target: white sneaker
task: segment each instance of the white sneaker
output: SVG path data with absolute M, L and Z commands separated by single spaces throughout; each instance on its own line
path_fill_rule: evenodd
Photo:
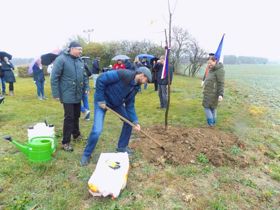
M 84 118 L 85 120 L 89 118 L 90 114 L 90 110 L 87 110 L 86 109 Z

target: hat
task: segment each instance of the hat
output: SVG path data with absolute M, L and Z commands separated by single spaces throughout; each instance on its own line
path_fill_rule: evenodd
M 140 67 L 136 70 L 137 71 L 135 72 L 142 73 L 148 78 L 148 82 L 152 82 L 152 76 L 150 70 L 146 67 Z
M 69 44 L 69 48 L 83 47 L 76 41 L 73 41 Z
M 215 54 L 216 53 L 209 53 L 209 58 L 212 57 L 216 58 L 214 59 L 217 60 L 217 58 Z

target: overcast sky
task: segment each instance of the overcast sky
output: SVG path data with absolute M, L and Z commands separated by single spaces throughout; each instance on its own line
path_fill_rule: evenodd
M 168 27 L 168 17 L 167 0 L 6 0 L 1 2 L 0 19 L 1 17 L 0 49 L 10 52 L 15 57 L 35 57 L 41 54 L 63 46 L 70 38 L 76 35 L 87 37 L 83 30 L 94 29 L 91 35 L 92 40 L 99 42 L 117 40 L 138 40 L 149 39 L 159 44 L 165 40 L 163 30 Z M 229 54 L 267 57 L 272 60 L 280 60 L 280 31 L 279 26 L 280 14 L 279 10 L 280 4 L 279 0 L 176 0 L 170 0 L 171 8 L 175 7 L 173 25 L 185 28 L 197 39 L 202 47 L 209 52 L 215 52 L 223 33 L 226 33 L 224 43 L 223 54 Z

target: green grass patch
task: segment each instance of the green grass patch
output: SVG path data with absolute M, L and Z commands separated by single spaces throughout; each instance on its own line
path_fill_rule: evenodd
M 269 165 L 269 167 L 270 171 L 271 169 L 270 175 L 273 179 L 279 182 L 280 182 L 280 165 L 278 164 L 273 164 Z
M 143 161 L 140 153 L 136 150 L 136 154 L 131 160 L 131 164 L 139 162 L 139 167 L 131 167 L 127 187 L 115 201 L 108 198 L 93 198 L 88 194 L 87 182 L 94 170 L 98 155 L 102 152 L 111 152 L 115 151 L 122 125 L 122 121 L 111 113 L 107 113 L 104 124 L 104 129 L 93 155 L 94 162 L 87 167 L 80 167 L 79 162 L 86 142 L 74 143 L 74 153 L 66 153 L 59 148 L 50 162 L 43 164 L 35 164 L 29 163 L 25 155 L 20 152 L 9 142 L 0 141 L 0 209 L 111 209 L 204 209 L 229 209 L 230 204 L 227 199 L 239 192 L 232 192 L 233 188 L 228 189 L 227 187 L 237 185 L 255 192 L 259 184 L 254 178 L 248 177 L 249 169 L 246 168 L 237 172 L 234 168 L 226 167 L 213 167 L 205 154 L 201 153 L 196 158 L 198 164 L 191 164 L 184 166 L 178 166 L 168 165 L 163 168 L 158 167 L 151 163 Z M 264 124 L 258 116 L 251 117 L 248 112 L 248 107 L 256 102 L 250 100 L 254 99 L 250 90 L 240 80 L 251 82 L 257 81 L 255 78 L 251 80 L 250 76 L 259 77 L 248 68 L 243 71 L 231 66 L 226 72 L 227 77 L 226 81 L 225 100 L 219 105 L 217 129 L 233 133 L 246 143 L 246 152 L 254 153 L 256 158 L 262 154 L 256 152 L 260 143 L 264 144 L 271 152 L 274 163 L 269 165 L 271 178 L 280 181 L 279 157 L 279 143 L 278 130 L 269 125 L 270 120 Z M 31 78 L 17 78 L 14 97 L 7 96 L 4 104 L 0 104 L 0 136 L 10 135 L 21 144 L 27 142 L 27 127 L 35 123 L 46 120 L 50 123 L 54 124 L 59 145 L 62 137 L 63 111 L 62 105 L 51 98 L 49 78 L 46 78 L 45 92 L 46 90 L 47 101 L 38 101 L 36 94 L 36 88 Z M 184 127 L 201 127 L 206 125 L 203 109 L 201 105 L 202 93 L 199 79 L 180 76 L 175 75 L 172 87 L 169 115 L 169 125 Z M 164 111 L 155 108 L 159 106 L 159 99 L 151 84 L 136 97 L 136 110 L 142 129 L 159 124 L 164 125 Z M 258 206 L 263 209 L 270 203 L 270 207 L 278 207 L 275 199 L 280 186 L 273 183 L 268 190 L 263 192 L 263 203 L 257 200 L 254 193 L 228 199 L 241 209 Z M 181 193 L 184 188 L 189 192 L 206 192 L 201 196 L 197 196 L 195 201 L 189 204 L 182 200 Z M 80 125 L 82 134 L 87 137 L 92 129 L 92 121 L 85 121 L 81 118 Z M 246 153 L 235 145 L 227 151 L 233 156 Z M 92 111 L 94 90 L 92 90 L 89 98 Z M 225 196 L 217 196 L 216 191 L 220 193 Z M 257 72 L 265 73 L 257 67 Z M 202 183 L 191 185 L 197 181 Z M 259 172 L 257 168 L 251 170 Z M 242 72 L 247 75 L 242 76 Z M 135 132 L 133 135 L 138 136 Z
M 206 164 L 210 162 L 209 161 L 206 155 L 202 153 L 199 153 L 197 157 L 197 161 L 200 163 Z

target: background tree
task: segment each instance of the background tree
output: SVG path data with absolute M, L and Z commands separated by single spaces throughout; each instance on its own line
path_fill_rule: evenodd
M 172 37 L 173 43 L 170 56 L 171 63 L 174 65 L 174 70 L 175 68 L 176 72 L 179 72 L 179 66 L 181 63 L 183 57 L 186 57 L 187 52 L 190 47 L 190 41 L 191 37 L 188 31 L 184 29 L 181 27 L 176 26 L 172 28 Z
M 196 39 L 192 38 L 190 41 L 190 43 L 189 47 L 187 51 L 187 55 L 189 63 L 185 69 L 185 74 L 186 74 L 188 70 L 188 76 L 191 77 L 192 77 L 196 76 L 200 69 L 202 65 L 206 62 L 207 58 L 207 54 L 205 50 L 200 47 L 198 42 Z

